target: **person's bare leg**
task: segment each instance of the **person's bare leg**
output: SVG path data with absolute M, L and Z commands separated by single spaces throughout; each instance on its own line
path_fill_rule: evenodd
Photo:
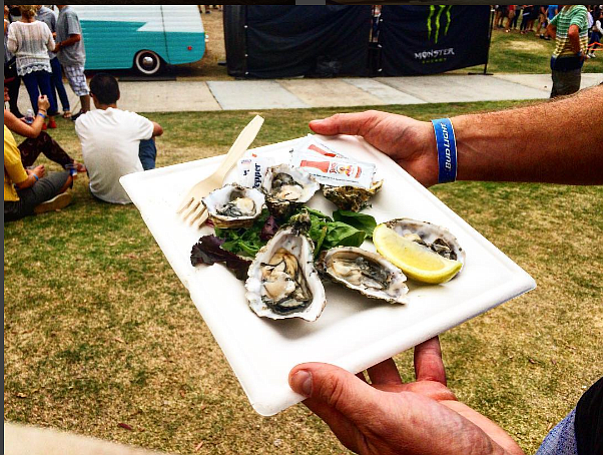
M 72 176 L 69 176 L 64 184 L 59 191 L 59 194 L 63 193 L 69 189 L 72 186 L 73 180 Z
M 80 96 L 81 105 L 81 109 L 83 113 L 88 112 L 90 109 L 90 96 L 88 95 L 82 95 L 84 96 Z

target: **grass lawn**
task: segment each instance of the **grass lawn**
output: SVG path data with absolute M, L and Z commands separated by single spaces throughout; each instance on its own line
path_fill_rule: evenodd
M 507 34 L 502 30 L 494 29 L 489 57 L 488 72 L 495 73 L 550 73 L 549 61 L 554 48 L 554 41 L 546 41 L 541 39 L 533 33 L 522 35 L 515 30 Z M 218 62 L 226 60 L 225 48 L 223 34 L 223 12 L 214 11 L 209 15 L 201 15 L 208 38 L 206 54 L 201 61 L 190 64 L 177 66 L 178 77 L 197 80 L 234 80 L 227 73 L 227 66 L 219 66 Z M 603 52 L 597 52 L 598 58 L 587 60 L 583 68 L 583 72 L 603 72 Z M 454 71 L 463 74 L 469 71 L 483 72 L 483 65 Z
M 325 424 L 300 404 L 270 419 L 259 416 L 252 409 L 215 341 L 133 206 L 112 206 L 94 201 L 87 190 L 87 180 L 82 176 L 75 184 L 73 205 L 61 211 L 4 225 L 4 420 L 52 427 L 106 439 L 178 453 L 290 453 L 311 454 L 340 453 L 344 450 Z M 585 388 L 603 374 L 603 320 L 601 316 L 603 253 L 603 188 L 528 184 L 458 183 L 433 188 L 434 193 L 534 277 L 539 288 L 443 334 L 442 341 L 450 386 L 459 398 L 505 427 L 528 453 L 533 453 L 549 429 L 572 409 Z M 240 129 L 249 121 L 252 111 L 152 115 L 167 131 L 159 141 L 159 167 L 226 152 Z M 266 121 L 255 145 L 267 144 L 306 135 L 308 121 L 335 112 L 327 109 L 263 111 Z M 388 110 L 425 119 L 480 110 L 507 108 L 519 102 L 387 106 Z M 76 159 L 81 156 L 72 124 L 61 119 L 54 135 Z M 406 351 L 395 358 L 408 381 L 412 375 L 412 353 Z M 546 136 L 526 138 L 537 146 Z
M 488 72 L 497 73 L 550 73 L 550 59 L 555 46 L 555 40 L 548 41 L 541 39 L 534 32 L 523 36 L 517 30 L 506 33 L 502 30 L 495 29 L 493 32 L 489 58 Z M 597 59 L 587 59 L 583 67 L 583 72 L 603 72 L 603 52 L 597 52 Z M 483 65 L 469 69 L 477 71 L 483 69 Z

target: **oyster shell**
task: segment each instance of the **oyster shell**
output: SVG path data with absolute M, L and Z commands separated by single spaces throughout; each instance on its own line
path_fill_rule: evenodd
M 310 322 L 316 320 L 322 312 L 326 304 L 325 290 L 313 263 L 313 245 L 310 239 L 293 228 L 286 228 L 278 231 L 275 235 L 257 254 L 249 268 L 248 275 L 245 285 L 247 298 L 251 309 L 259 316 L 276 320 L 291 318 L 300 318 Z
M 346 210 L 358 212 L 367 206 L 369 200 L 383 187 L 383 180 L 378 181 L 373 183 L 369 189 L 348 185 L 340 186 L 335 186 L 323 185 L 322 191 L 324 196 L 342 210 Z
M 286 164 L 280 164 L 269 168 L 262 183 L 262 189 L 266 196 L 266 202 L 272 215 L 278 218 L 286 217 L 290 215 L 299 207 L 309 201 L 320 188 L 320 184 L 316 182 L 312 176 L 305 171 Z
M 444 258 L 457 261 L 464 265 L 465 261 L 465 253 L 455 236 L 450 233 L 447 229 L 425 221 L 419 221 L 407 218 L 389 220 L 383 224 L 395 231 L 399 235 L 429 248 Z
M 236 184 L 228 184 L 212 192 L 202 200 L 208 211 L 209 218 L 213 221 L 214 225 L 219 228 L 237 228 L 248 227 L 252 225 L 254 221 L 261 213 L 265 203 L 265 197 L 262 192 L 256 189 L 247 188 Z
M 318 267 L 321 272 L 328 275 L 331 279 L 370 298 L 384 300 L 390 303 L 406 303 L 405 296 L 408 292 L 408 288 L 405 283 L 407 278 L 400 269 L 378 254 L 356 247 L 337 247 L 329 250 L 321 257 Z

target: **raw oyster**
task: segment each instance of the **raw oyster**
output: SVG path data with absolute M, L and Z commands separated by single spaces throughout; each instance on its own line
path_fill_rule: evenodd
M 322 312 L 326 304 L 325 290 L 313 263 L 313 245 L 310 239 L 293 228 L 286 228 L 278 231 L 275 235 L 257 254 L 248 270 L 248 278 L 245 283 L 246 293 L 250 308 L 259 316 L 276 320 L 291 318 L 300 318 L 310 322 L 316 320 Z
M 333 280 L 370 298 L 386 300 L 390 303 L 406 303 L 404 296 L 409 292 L 405 282 L 407 278 L 400 269 L 378 254 L 356 247 L 337 247 L 329 250 L 321 257 L 318 267 L 321 272 L 326 274 Z
M 265 201 L 265 197 L 261 191 L 254 189 L 244 187 L 237 184 L 229 184 L 215 190 L 203 199 L 203 203 L 206 207 L 210 218 L 216 227 L 221 228 L 239 228 L 251 226 L 256 218 L 261 214 Z
M 382 188 L 383 180 L 378 181 L 373 183 L 369 189 L 347 185 L 343 186 L 335 186 L 323 185 L 322 191 L 324 196 L 342 210 L 346 210 L 358 212 L 367 206 L 370 199 Z
M 286 217 L 290 215 L 299 207 L 309 201 L 320 188 L 320 184 L 318 184 L 310 174 L 305 171 L 286 164 L 280 164 L 269 168 L 262 183 L 262 189 L 266 196 L 266 202 L 272 215 L 278 218 Z
M 398 234 L 430 249 L 446 259 L 457 261 L 464 265 L 465 259 L 465 253 L 455 236 L 450 233 L 447 229 L 425 221 L 424 222 L 406 218 L 394 219 L 384 223 L 388 227 L 393 230 Z

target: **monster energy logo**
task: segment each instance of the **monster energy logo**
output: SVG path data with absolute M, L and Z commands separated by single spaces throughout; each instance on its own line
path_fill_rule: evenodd
M 451 10 L 453 5 L 430 5 L 427 20 L 427 25 L 428 39 L 436 45 L 442 36 L 447 36 L 451 21 Z M 446 61 L 447 56 L 455 55 L 454 48 L 442 48 L 440 49 L 432 49 L 420 52 L 415 52 L 414 57 L 424 63 L 436 63 Z M 442 31 L 442 26 L 445 21 L 445 26 Z
M 443 35 L 447 35 L 451 21 L 451 11 L 452 5 L 431 5 L 429 8 L 429 14 L 427 18 L 427 23 L 428 39 L 437 44 L 440 36 L 440 32 L 442 17 L 444 13 L 446 24 Z M 433 20 L 433 27 L 432 24 L 432 18 Z M 431 37 L 433 32 L 433 38 Z

